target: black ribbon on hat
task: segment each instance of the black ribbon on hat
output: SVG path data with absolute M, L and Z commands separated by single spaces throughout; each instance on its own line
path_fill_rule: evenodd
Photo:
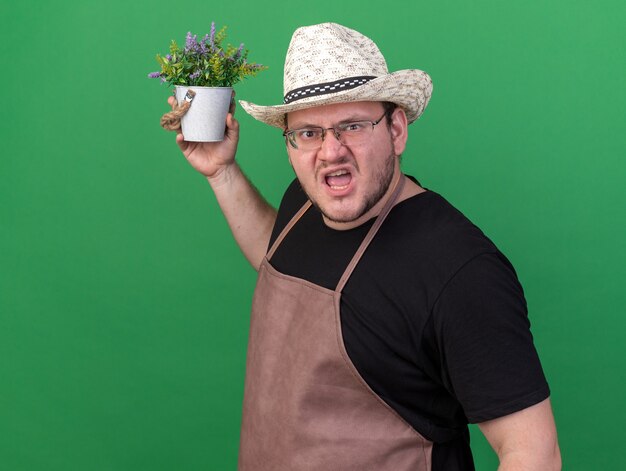
M 323 95 L 356 88 L 376 78 L 376 76 L 359 76 L 339 80 L 339 81 L 330 82 L 307 86 L 292 90 L 284 96 L 284 104 L 288 104 L 295 101 L 312 96 Z

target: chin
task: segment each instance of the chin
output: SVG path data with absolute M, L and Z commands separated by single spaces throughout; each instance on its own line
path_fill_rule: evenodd
M 364 215 L 369 209 L 365 206 L 358 208 L 343 208 L 333 209 L 326 206 L 319 206 L 316 202 L 312 202 L 328 221 L 339 223 L 348 223 L 356 221 Z

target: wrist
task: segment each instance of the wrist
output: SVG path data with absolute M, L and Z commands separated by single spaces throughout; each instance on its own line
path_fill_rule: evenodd
M 238 173 L 240 173 L 240 169 L 235 161 L 231 162 L 233 163 L 226 164 L 219 169 L 212 175 L 205 175 L 205 177 L 211 186 L 214 190 L 220 187 L 227 185 L 232 182 Z

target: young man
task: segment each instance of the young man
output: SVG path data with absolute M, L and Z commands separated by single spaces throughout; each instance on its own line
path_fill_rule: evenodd
M 416 69 L 389 73 L 384 58 L 374 43 L 360 33 L 334 23 L 299 28 L 294 34 L 285 60 L 284 105 L 260 106 L 241 101 L 243 108 L 258 120 L 284 129 L 288 156 L 297 178 L 286 192 L 278 212 L 267 204 L 234 162 L 240 126 L 230 113 L 223 143 L 190 143 L 179 134 L 176 141 L 192 166 L 206 176 L 244 254 L 259 273 L 251 320 L 239 465 L 240 470 L 473 470 L 467 422 L 477 423 L 499 456 L 501 470 L 560 470 L 560 456 L 547 385 L 530 334 L 523 292 L 511 265 L 486 236 L 440 196 L 402 174 L 399 160 L 407 141 L 408 126 L 422 114 L 433 90 L 429 75 Z

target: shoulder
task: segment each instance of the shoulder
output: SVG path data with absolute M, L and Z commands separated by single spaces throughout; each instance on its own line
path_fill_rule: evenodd
M 289 205 L 294 203 L 298 204 L 294 211 L 294 214 L 307 199 L 307 195 L 302 188 L 297 178 L 294 178 L 285 191 L 285 192 L 281 201 L 281 210 L 285 205 L 284 209 L 288 209 Z
M 389 216 L 389 226 L 397 231 L 411 237 L 419 236 L 423 243 L 428 244 L 432 248 L 441 247 L 449 250 L 453 244 L 465 248 L 473 246 L 495 249 L 494 245 L 477 226 L 470 221 L 465 215 L 451 204 L 441 195 L 433 191 L 427 191 L 399 203 Z
M 379 235 L 372 244 L 381 255 L 382 260 L 377 260 L 384 264 L 386 259 L 398 270 L 406 276 L 411 283 L 417 283 L 428 288 L 432 302 L 450 279 L 465 265 L 482 254 L 499 254 L 497 247 L 485 234 L 464 215 L 439 194 L 428 191 L 403 201 L 396 205 L 381 228 Z
M 288 224 L 291 219 L 307 200 L 307 197 L 296 177 L 287 188 L 280 203 L 276 220 L 270 240 L 270 245 L 276 239 L 284 227 Z

